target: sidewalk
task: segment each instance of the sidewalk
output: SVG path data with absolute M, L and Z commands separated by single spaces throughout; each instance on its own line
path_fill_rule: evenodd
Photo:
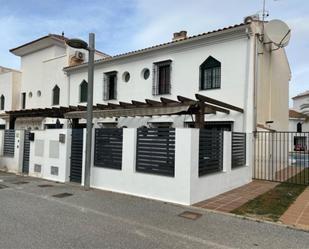
M 275 187 L 278 183 L 266 181 L 255 180 L 250 183 L 222 194 L 219 195 L 207 200 L 194 204 L 194 206 L 214 210 L 224 212 L 230 212 L 246 203 L 247 202 L 266 192 Z
M 305 190 L 296 200 L 282 216 L 281 215 L 280 221 L 288 225 L 292 225 L 298 228 L 309 230 L 309 188 L 308 186 Z

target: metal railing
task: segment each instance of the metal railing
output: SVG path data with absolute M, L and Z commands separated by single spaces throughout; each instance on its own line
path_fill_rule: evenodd
M 309 140 L 309 132 L 255 132 L 255 162 L 253 172 L 253 178 L 281 182 L 285 182 L 309 185 L 309 152 L 308 148 Z

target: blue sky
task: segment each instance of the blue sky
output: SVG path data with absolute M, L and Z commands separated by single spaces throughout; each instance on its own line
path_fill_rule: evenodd
M 165 0 L 106 0 L 102 1 L 70 0 L 27 0 L 23 1 L 13 0 L 0 0 L 0 65 L 8 67 L 19 68 L 19 58 L 9 53 L 9 49 L 50 33 L 60 33 L 64 31 L 66 36 L 87 39 L 88 32 L 96 32 L 96 45 L 97 49 L 112 55 L 153 45 L 171 40 L 173 31 L 186 30 L 191 35 L 231 25 L 241 23 L 244 16 L 254 14 L 262 9 L 262 0 Z M 266 8 L 270 14 L 268 20 L 278 18 L 288 23 L 292 30 L 292 38 L 287 48 L 287 52 L 292 72 L 292 79 L 290 85 L 290 97 L 309 89 L 309 1 L 302 0 L 266 0 Z

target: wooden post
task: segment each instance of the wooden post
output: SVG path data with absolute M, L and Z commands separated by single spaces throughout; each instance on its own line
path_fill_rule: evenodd
M 200 129 L 204 128 L 205 123 L 204 119 L 205 111 L 205 104 L 202 102 L 198 102 L 198 108 L 199 106 L 197 113 L 195 115 L 195 128 L 200 128 Z

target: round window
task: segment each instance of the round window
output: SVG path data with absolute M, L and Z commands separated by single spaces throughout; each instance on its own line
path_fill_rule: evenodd
M 149 78 L 150 74 L 150 70 L 147 68 L 146 68 L 142 70 L 142 77 L 146 80 Z
M 40 97 L 41 95 L 41 91 L 39 89 L 37 92 L 37 96 Z
M 28 97 L 31 98 L 32 98 L 32 92 L 29 92 Z
M 123 75 L 123 81 L 125 82 L 129 82 L 130 78 L 130 73 L 128 72 L 124 72 Z

